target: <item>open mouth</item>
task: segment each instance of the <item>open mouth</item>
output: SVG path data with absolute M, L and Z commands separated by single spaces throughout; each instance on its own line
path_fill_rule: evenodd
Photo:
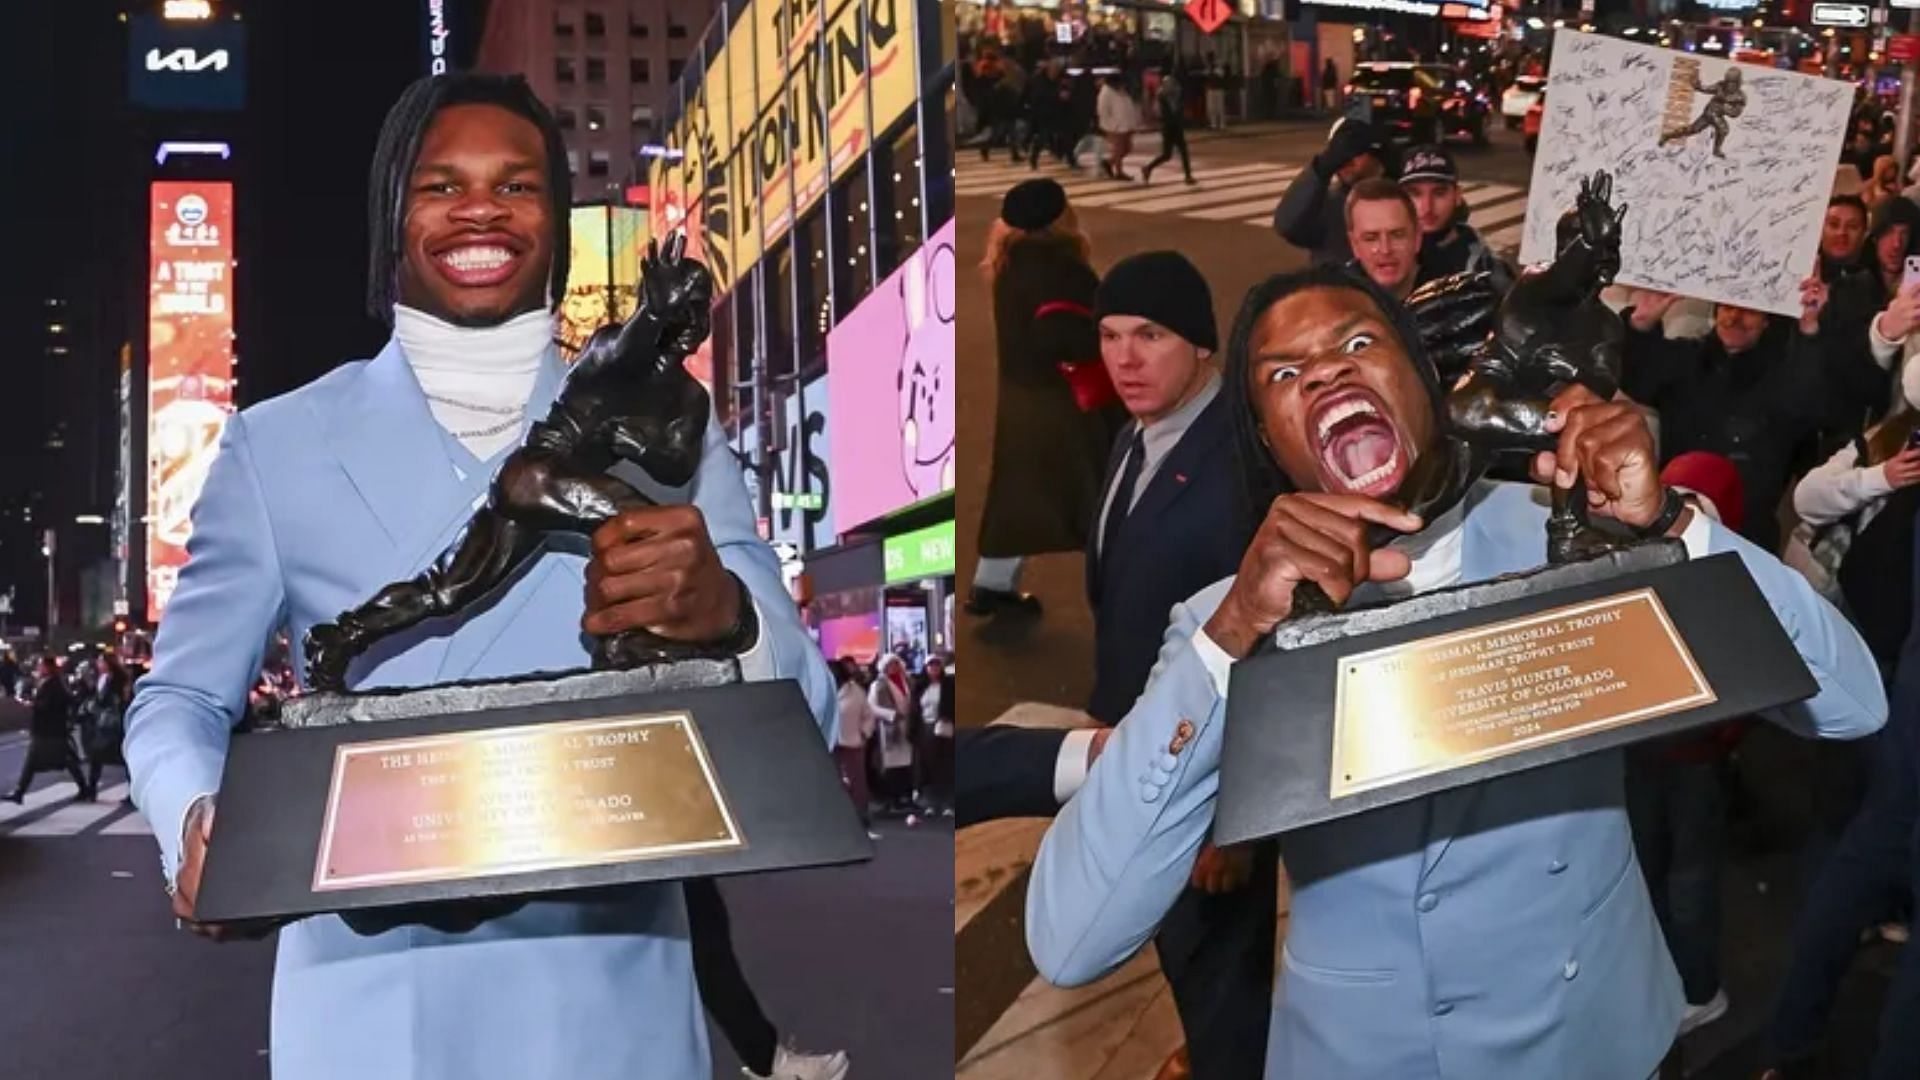
M 513 277 L 523 255 L 504 241 L 490 240 L 466 240 L 438 250 L 433 254 L 433 261 L 443 276 L 456 285 L 464 287 L 486 287 L 501 284 Z
M 1404 479 L 1413 459 L 1399 430 L 1386 413 L 1379 398 L 1369 390 L 1357 389 L 1334 393 L 1318 402 L 1309 417 L 1309 428 L 1315 440 L 1316 460 L 1328 491 L 1359 494 L 1377 498 L 1394 493 Z

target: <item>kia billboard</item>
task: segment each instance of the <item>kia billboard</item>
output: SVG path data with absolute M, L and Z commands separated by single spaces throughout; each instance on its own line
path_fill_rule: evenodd
M 828 374 L 831 414 L 839 420 L 830 427 L 834 531 L 841 536 L 888 513 L 952 490 L 954 484 L 955 420 L 955 286 L 954 223 L 950 221 L 828 333 Z
M 133 104 L 153 109 L 196 111 L 238 111 L 245 106 L 245 32 L 243 22 L 232 18 L 164 19 L 151 15 L 129 15 L 128 92 Z
M 147 619 L 158 622 L 185 563 L 191 510 L 201 491 L 233 403 L 232 183 L 217 181 L 156 181 L 151 185 L 150 222 L 147 549 Z

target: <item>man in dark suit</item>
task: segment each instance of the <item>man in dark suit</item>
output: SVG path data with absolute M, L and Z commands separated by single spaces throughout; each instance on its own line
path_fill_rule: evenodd
M 1087 550 L 1087 586 L 1096 626 L 1096 680 L 1088 712 L 1104 724 L 1118 723 L 1145 689 L 1174 605 L 1235 572 L 1247 542 L 1248 525 L 1215 353 L 1219 347 L 1210 291 L 1199 271 L 1182 255 L 1163 251 L 1132 256 L 1112 267 L 1098 289 L 1095 306 L 1104 364 L 1132 420 L 1117 437 L 1103 483 L 1100 510 Z M 1207 845 L 1196 864 L 1191 883 L 1162 924 L 1155 942 L 1188 1039 L 1191 1074 L 1203 1080 L 1257 1080 L 1263 1068 L 1272 987 L 1278 852 L 1272 844 L 1223 851 Z M 1176 1056 L 1162 1077 L 1186 1076 L 1187 1063 Z

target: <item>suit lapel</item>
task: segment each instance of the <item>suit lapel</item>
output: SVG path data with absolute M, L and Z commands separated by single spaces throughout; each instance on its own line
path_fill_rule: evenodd
M 1104 504 L 1106 494 L 1114 484 L 1129 443 L 1138 426 L 1138 421 L 1129 421 L 1116 436 L 1111 446 L 1099 491 L 1099 500 L 1096 504 L 1096 516 L 1088 536 L 1083 563 L 1086 581 L 1086 593 L 1092 606 L 1097 607 L 1100 601 L 1100 584 L 1101 576 L 1099 544 L 1105 523 Z
M 1216 395 L 1161 463 L 1121 528 L 1117 552 L 1108 553 L 1108 557 L 1115 559 L 1114 572 L 1121 572 L 1130 552 L 1141 548 L 1137 537 L 1154 528 L 1176 501 L 1188 490 L 1192 481 L 1225 437 L 1223 395 Z

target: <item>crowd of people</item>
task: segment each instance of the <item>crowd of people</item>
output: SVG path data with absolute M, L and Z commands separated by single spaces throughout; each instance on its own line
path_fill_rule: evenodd
M 107 767 L 126 768 L 122 752 L 124 716 L 137 672 L 130 672 L 113 652 L 102 652 L 90 659 L 81 656 L 65 659 L 53 653 L 38 653 L 23 667 L 10 650 L 0 654 L 0 689 L 30 708 L 29 743 L 16 783 L 5 800 L 22 803 L 38 772 L 63 772 L 73 780 L 80 801 L 91 802 L 98 797 L 102 774 Z
M 843 782 L 872 839 L 880 836 L 870 828 L 876 816 L 900 818 L 912 825 L 931 817 L 954 816 L 954 751 L 956 700 L 951 660 L 940 652 L 926 656 L 918 673 L 911 670 L 912 649 L 903 643 L 867 664 L 847 655 L 828 662 L 837 686 L 838 726 L 834 752 Z
M 1732 769 L 1750 720 L 1489 783 L 1464 818 L 1381 811 L 1286 839 L 1293 903 L 1286 970 L 1273 970 L 1275 843 L 1216 848 L 1209 840 L 1227 665 L 1288 610 L 1293 585 L 1311 579 L 1337 601 L 1358 589 L 1413 592 L 1518 568 L 1526 560 L 1475 537 L 1540 534 L 1526 487 L 1497 483 L 1440 522 L 1414 522 L 1384 505 L 1431 434 L 1417 401 L 1460 378 L 1467 355 L 1420 336 L 1407 304 L 1464 274 L 1502 296 L 1528 278 L 1474 234 L 1454 157 L 1443 145 L 1396 150 L 1364 120 L 1344 119 L 1274 208 L 1274 228 L 1312 267 L 1256 285 L 1223 342 L 1204 273 L 1176 251 L 1137 254 L 1097 273 L 1087 233 L 1058 184 L 1035 178 L 1009 189 L 984 244 L 999 356 L 994 453 L 969 612 L 992 620 L 1042 615 L 1018 582 L 1026 557 L 1082 550 L 1095 626 L 1095 674 L 1084 730 L 1046 732 L 1001 725 L 963 733 L 961 824 L 1004 815 L 1059 814 L 1040 851 L 1028 897 L 1028 943 L 1043 974 L 1065 984 L 1099 977 L 1153 938 L 1188 1040 L 1161 1076 L 1390 1075 L 1427 1053 L 1475 1064 L 1457 1075 L 1640 1076 L 1656 1070 L 1680 1037 L 1727 1014 L 1719 922 Z M 1920 292 L 1920 188 L 1900 188 L 1884 118 L 1862 103 L 1795 317 L 1620 286 L 1599 294 L 1622 328 L 1621 392 L 1613 401 L 1556 398 L 1557 422 L 1582 433 L 1567 470 L 1531 466 L 1500 479 L 1557 482 L 1556 471 L 1589 476 L 1597 514 L 1681 539 L 1692 555 L 1737 551 L 1823 685 L 1813 701 L 1766 717 L 1804 737 L 1805 781 L 1823 818 L 1767 1033 L 1772 1077 L 1814 1076 L 1838 984 L 1864 934 L 1904 943 L 1920 861 L 1920 641 L 1910 646 L 1920 469 Z M 1920 955 L 1906 954 L 1887 999 L 1874 1077 L 1920 1077 Z M 1582 879 L 1517 913 L 1503 897 L 1539 893 L 1496 868 L 1536 855 L 1549 875 L 1613 849 L 1640 881 Z M 1337 397 L 1342 411 L 1302 445 L 1291 431 Z M 1482 919 L 1499 919 L 1503 946 L 1462 951 Z M 1402 862 L 1451 843 L 1452 876 Z M 1363 522 L 1417 534 L 1368 553 Z M 1606 1014 L 1608 1035 L 1580 1036 L 1560 1022 Z M 1531 984 L 1533 966 L 1552 959 L 1555 991 Z M 1872 158 L 1856 194 L 1843 166 Z M 1574 925 L 1608 944 L 1568 945 Z

